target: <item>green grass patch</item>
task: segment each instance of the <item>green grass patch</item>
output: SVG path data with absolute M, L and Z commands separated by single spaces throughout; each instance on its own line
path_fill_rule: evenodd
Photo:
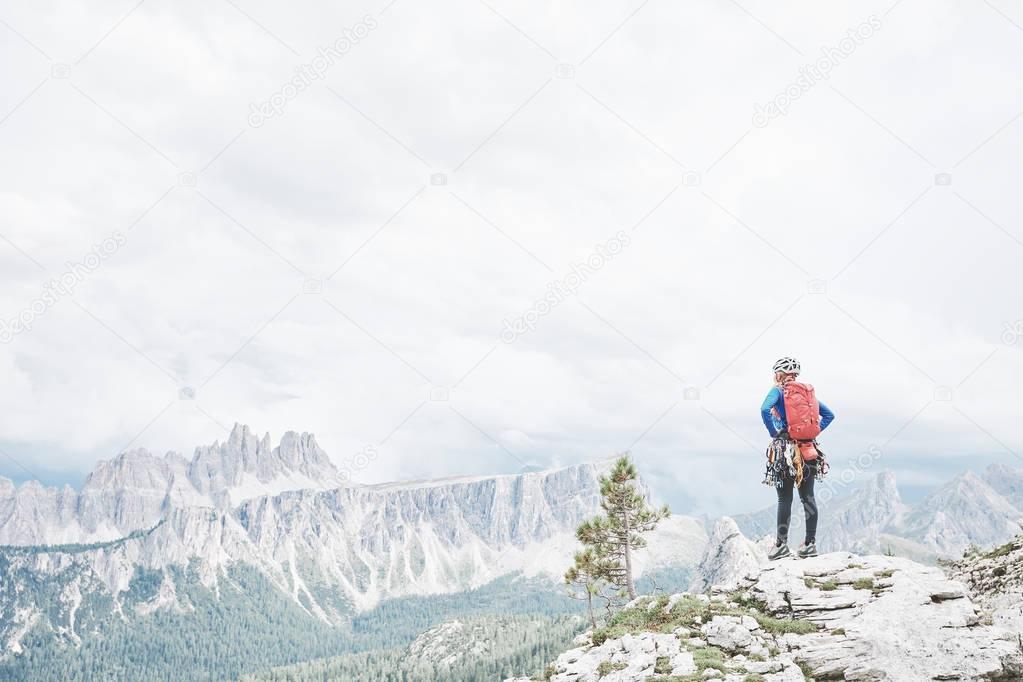
M 753 610 L 767 612 L 767 607 L 766 603 L 746 592 L 737 592 L 731 596 L 731 602 L 743 608 Z
M 1009 555 L 1015 548 L 1015 542 L 1011 541 L 994 549 L 984 554 L 984 558 L 997 558 Z
M 597 668 L 598 677 L 602 678 L 613 672 L 622 670 L 628 667 L 626 663 L 613 663 L 609 661 L 602 661 Z
M 820 589 L 824 591 L 833 591 L 838 588 L 838 584 L 834 581 L 828 580 L 830 581 L 825 582 L 820 585 Z
M 886 569 L 884 570 L 874 572 L 875 577 L 884 578 L 891 578 L 895 572 L 891 569 Z
M 872 578 L 862 578 L 857 580 L 853 584 L 854 589 L 873 590 L 875 586 Z
M 757 614 L 753 616 L 765 631 L 777 634 L 793 633 L 796 634 L 806 634 L 817 631 L 817 627 L 812 623 L 807 621 L 792 619 L 775 618 L 761 614 Z
M 617 626 L 606 626 L 594 631 L 592 635 L 592 641 L 595 646 L 599 646 L 609 639 L 615 639 L 631 632 L 627 627 L 619 625 Z
M 716 615 L 742 616 L 747 615 L 757 616 L 759 612 L 754 607 L 767 608 L 764 604 L 745 595 L 728 601 L 718 601 L 706 602 L 695 597 L 686 595 L 676 600 L 669 612 L 664 611 L 669 601 L 663 597 L 655 602 L 644 600 L 634 607 L 622 610 L 612 616 L 604 626 L 595 630 L 592 637 L 594 645 L 600 645 L 608 640 L 617 638 L 626 634 L 646 631 L 668 633 L 681 626 L 697 632 L 701 625 L 709 621 Z M 655 606 L 649 607 L 652 602 Z
M 699 672 L 711 668 L 725 672 L 724 655 L 721 649 L 713 646 L 708 646 L 696 650 L 692 652 L 694 661 Z
M 612 616 L 604 627 L 596 629 L 592 636 L 593 644 L 598 646 L 609 640 L 641 632 L 671 632 L 682 626 L 697 634 L 701 626 L 719 615 L 738 617 L 747 616 L 754 618 L 765 633 L 776 634 L 806 634 L 818 631 L 817 625 L 807 621 L 790 618 L 777 618 L 767 614 L 767 605 L 745 593 L 736 593 L 727 601 L 707 601 L 688 595 L 676 599 L 668 611 L 666 597 L 656 600 L 644 599 L 631 608 L 623 609 Z M 650 682 L 687 682 L 701 679 L 704 671 L 712 669 L 725 673 L 727 657 L 719 647 L 706 646 L 690 648 L 698 672 L 692 675 L 670 676 L 670 661 L 667 657 L 657 658 Z M 606 666 L 598 671 L 603 677 L 613 670 Z M 777 656 L 780 650 L 772 645 L 769 649 L 772 656 Z M 763 660 L 761 656 L 751 655 L 749 660 Z M 744 674 L 749 671 L 744 669 L 730 671 Z

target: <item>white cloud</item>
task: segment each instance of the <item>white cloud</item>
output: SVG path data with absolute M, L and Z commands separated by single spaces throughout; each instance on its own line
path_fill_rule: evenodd
M 1016 272 L 1023 254 L 1018 154 L 1023 132 L 1013 75 L 1023 49 L 1017 28 L 986 6 L 917 3 L 843 3 L 809 11 L 790 3 L 677 4 L 452 2 L 427 6 L 400 0 L 393 4 L 306 5 L 286 10 L 270 3 L 132 4 L 87 16 L 67 2 L 15 3 L 5 15 L 0 123 L 2 318 L 10 320 L 37 296 L 44 283 L 117 229 L 128 235 L 125 246 L 0 351 L 0 422 L 6 451 L 48 470 L 80 470 L 127 444 L 187 451 L 239 420 L 278 435 L 286 429 L 311 430 L 339 462 L 372 444 L 381 454 L 362 475 L 367 480 L 515 470 L 527 463 L 563 463 L 631 448 L 653 473 L 658 496 L 699 511 L 717 511 L 758 497 L 763 433 L 757 412 L 776 355 L 795 354 L 839 418 L 824 440 L 835 462 L 880 444 L 892 469 L 974 453 L 1007 458 L 1023 450 L 1013 399 L 1023 373 L 1021 346 L 1002 343 L 1003 326 L 1023 319 Z M 267 99 L 317 52 L 369 13 L 380 25 L 279 115 L 257 128 L 248 126 L 249 104 Z M 800 69 L 874 13 L 881 29 L 765 128 L 751 125 L 754 104 L 768 101 L 798 77 Z M 621 229 L 633 242 L 513 344 L 500 343 L 503 321 L 525 313 L 556 280 Z M 934 400 L 938 386 L 953 387 L 953 401 Z M 182 386 L 195 389 L 195 400 L 177 400 Z M 699 389 L 700 400 L 684 400 L 686 387 Z

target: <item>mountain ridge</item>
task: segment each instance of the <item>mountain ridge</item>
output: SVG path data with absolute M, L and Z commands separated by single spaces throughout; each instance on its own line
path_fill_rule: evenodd
M 1023 503 L 1023 472 L 1005 464 L 992 464 L 980 472 L 964 471 L 931 492 L 916 504 L 904 503 L 898 489 L 895 475 L 890 469 L 879 472 L 843 496 L 832 495 L 827 479 L 819 485 L 816 495 L 820 512 L 817 541 L 821 551 L 847 551 L 880 553 L 892 550 L 901 555 L 928 562 L 943 558 L 957 557 L 972 546 L 989 546 L 1005 542 L 1019 532 L 1023 519 L 1023 507 L 1016 506 L 1015 501 Z M 775 504 L 756 511 L 732 516 L 745 536 L 764 541 L 775 534 Z M 801 542 L 804 530 L 803 514 L 798 499 L 794 500 L 789 542 Z
M 140 448 L 99 463 L 79 492 L 0 483 L 0 567 L 0 580 L 42 586 L 42 591 L 20 590 L 0 594 L 0 608 L 13 616 L 0 623 L 0 636 L 12 651 L 29 630 L 41 624 L 74 643 L 82 636 L 75 615 L 88 604 L 102 603 L 111 614 L 144 614 L 163 609 L 188 610 L 190 584 L 217 593 L 236 565 L 256 569 L 269 586 L 321 623 L 337 627 L 388 599 L 420 595 L 450 594 L 479 588 L 509 574 L 555 582 L 571 562 L 577 525 L 600 512 L 600 477 L 611 465 L 607 458 L 546 471 L 370 486 L 353 485 L 341 479 L 312 435 L 288 432 L 274 448 L 268 436 L 258 438 L 246 427 L 236 426 L 227 442 L 198 447 L 191 462 L 173 451 L 160 458 Z M 637 572 L 693 565 L 707 539 L 701 521 L 674 516 L 662 524 L 660 540 L 636 557 Z M 141 576 L 148 587 L 140 599 L 134 586 Z
M 0 545 L 51 544 L 112 540 L 152 525 L 171 508 L 205 506 L 229 509 L 250 497 L 301 488 L 320 488 L 346 484 L 312 434 L 286 431 L 277 447 L 270 447 L 269 433 L 258 440 L 247 426 L 236 424 L 226 442 L 197 447 L 191 460 L 172 450 L 159 457 L 142 448 L 125 451 L 110 459 L 99 460 L 78 491 L 67 485 L 57 489 L 29 480 L 19 486 L 0 476 Z

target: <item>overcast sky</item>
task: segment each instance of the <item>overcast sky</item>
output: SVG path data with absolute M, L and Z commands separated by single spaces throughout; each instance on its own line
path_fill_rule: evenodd
M 566 464 L 631 449 L 658 495 L 681 512 L 737 511 L 771 504 L 772 492 L 759 485 L 766 434 L 757 414 L 777 356 L 794 355 L 838 419 L 821 440 L 836 473 L 851 467 L 861 477 L 892 468 L 907 490 L 932 486 L 958 471 L 994 460 L 1022 464 L 1019 389 L 1023 377 L 1022 206 L 1023 11 L 1007 2 L 897 1 L 836 3 L 480 0 L 270 3 L 257 0 L 70 2 L 14 1 L 0 9 L 0 384 L 0 475 L 78 482 L 95 461 L 131 447 L 184 452 L 224 437 L 235 421 L 261 432 L 311 431 L 340 466 L 368 447 L 376 457 L 354 477 L 362 481 L 504 472 Z

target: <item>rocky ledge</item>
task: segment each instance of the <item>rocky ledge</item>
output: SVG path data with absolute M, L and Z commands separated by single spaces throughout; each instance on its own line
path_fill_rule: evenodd
M 713 678 L 733 682 L 802 682 L 806 680 L 888 680 L 902 682 L 941 680 L 1023 680 L 1023 646 L 1018 631 L 993 621 L 974 601 L 964 583 L 947 577 L 941 570 L 901 558 L 836 552 L 806 560 L 787 559 L 764 567 L 750 561 L 751 572 L 725 586 L 712 586 L 707 594 L 686 593 L 638 599 L 616 614 L 605 627 L 580 636 L 577 647 L 559 656 L 543 677 L 551 682 L 688 682 Z M 740 535 L 727 542 L 746 542 Z
M 947 569 L 951 575 L 967 584 L 974 599 L 981 608 L 983 620 L 1023 636 L 1023 534 L 1013 540 L 988 552 L 974 551 L 968 552 L 962 560 L 948 564 Z

